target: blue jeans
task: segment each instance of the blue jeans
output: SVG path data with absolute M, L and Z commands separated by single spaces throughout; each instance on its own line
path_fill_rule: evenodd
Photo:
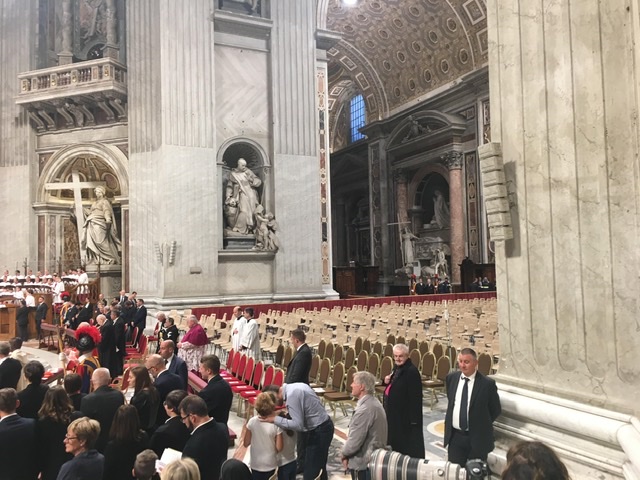
M 278 468 L 278 480 L 295 480 L 296 476 L 296 471 L 297 467 L 296 460 L 289 463 L 284 465 L 283 465 Z
M 314 480 L 322 468 L 322 473 L 321 480 L 327 480 L 327 473 L 326 469 L 329 449 L 334 433 L 334 424 L 330 418 L 314 429 L 306 432 L 306 436 L 307 440 L 303 476 L 303 480 Z

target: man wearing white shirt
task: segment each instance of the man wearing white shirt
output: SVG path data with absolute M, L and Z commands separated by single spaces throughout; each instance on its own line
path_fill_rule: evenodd
M 448 461 L 464 466 L 469 459 L 477 459 L 486 460 L 488 453 L 494 449 L 493 422 L 501 413 L 501 406 L 496 385 L 494 380 L 483 375 L 477 371 L 478 362 L 476 352 L 470 348 L 463 348 L 458 356 L 459 371 L 450 373 L 446 378 L 446 388 L 448 400 L 448 406 L 445 418 L 445 435 L 444 444 L 448 449 Z

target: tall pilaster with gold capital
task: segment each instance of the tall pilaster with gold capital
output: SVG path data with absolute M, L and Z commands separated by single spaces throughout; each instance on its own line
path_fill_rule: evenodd
M 442 158 L 449 171 L 450 226 L 451 274 L 452 283 L 456 284 L 460 283 L 460 270 L 459 266 L 464 258 L 465 246 L 464 219 L 463 200 L 464 202 L 462 169 L 463 157 L 463 153 L 455 151 L 447 153 Z

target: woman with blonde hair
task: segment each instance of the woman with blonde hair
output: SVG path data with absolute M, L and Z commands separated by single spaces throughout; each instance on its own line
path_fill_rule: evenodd
M 94 447 L 100 433 L 100 425 L 98 421 L 86 417 L 82 417 L 73 421 L 68 427 L 64 442 L 66 452 L 72 454 L 73 458 L 67 462 L 62 466 L 56 480 L 75 480 L 79 478 L 97 480 L 102 478 L 104 466 L 104 456 L 97 451 Z
M 251 468 L 253 480 L 267 480 L 274 474 L 278 464 L 278 453 L 283 449 L 283 440 L 282 429 L 271 423 L 261 422 L 259 417 L 268 417 L 272 415 L 276 408 L 276 400 L 273 392 L 263 392 L 256 397 L 255 408 L 257 415 L 253 417 L 247 422 L 244 434 L 244 446 L 247 447 L 251 445 Z
M 172 462 L 165 467 L 160 474 L 161 480 L 201 480 L 201 478 L 198 466 L 195 461 L 189 458 L 183 458 L 183 459 Z

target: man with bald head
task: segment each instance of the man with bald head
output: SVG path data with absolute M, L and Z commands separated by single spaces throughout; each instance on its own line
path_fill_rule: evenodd
M 103 453 L 107 443 L 112 422 L 116 412 L 120 406 L 124 404 L 124 396 L 121 392 L 110 387 L 111 376 L 108 368 L 97 368 L 93 373 L 91 380 L 93 391 L 82 399 L 80 409 L 83 415 L 96 420 L 100 423 L 100 434 L 96 443 L 96 449 Z
M 154 384 L 160 396 L 160 401 L 156 423 L 159 425 L 166 421 L 168 417 L 163 405 L 164 401 L 169 393 L 174 390 L 186 390 L 183 386 L 182 380 L 178 375 L 168 372 L 166 368 L 165 361 L 159 354 L 153 354 L 148 356 L 145 365 L 150 374 L 154 379 Z
M 187 366 L 184 360 L 175 355 L 175 343 L 171 340 L 165 340 L 160 343 L 159 355 L 166 361 L 166 370 L 170 373 L 178 375 L 181 379 L 183 384 L 182 388 L 186 390 L 188 378 L 188 371 Z

